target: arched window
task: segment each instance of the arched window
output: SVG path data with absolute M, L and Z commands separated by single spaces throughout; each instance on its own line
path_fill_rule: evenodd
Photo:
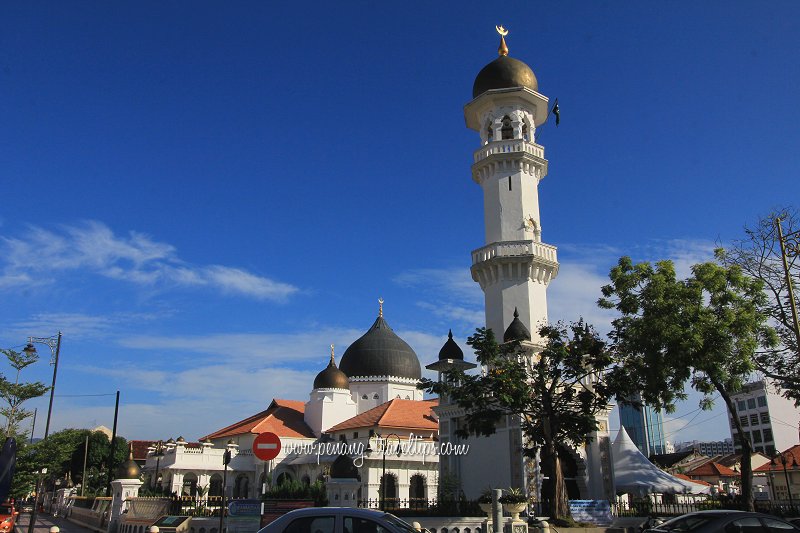
M 363 394 L 362 397 L 363 400 L 369 399 L 368 398 L 367 394 Z
M 529 131 L 527 123 L 523 123 L 522 128 L 522 134 L 523 140 L 527 141 L 531 140 L 529 138 Z
M 380 490 L 381 492 L 385 491 L 385 500 L 387 509 L 395 509 L 399 507 L 397 480 L 395 475 L 391 473 L 387 473 L 381 477 L 381 485 Z
M 182 494 L 190 496 L 196 496 L 198 477 L 197 479 L 197 475 L 191 472 L 189 472 L 184 475 L 183 481 L 183 485 Z
M 212 474 L 210 481 L 209 496 L 213 496 L 220 497 L 222 496 L 222 476 L 219 474 Z
M 310 478 L 308 475 L 304 475 L 301 480 L 302 484 L 306 486 L 309 486 L 311 483 Z
M 491 142 L 495 139 L 493 139 L 494 134 L 493 129 L 493 124 L 490 122 L 487 127 L 487 142 Z
M 379 399 L 379 396 L 376 392 L 373 396 L 373 399 Z
M 282 472 L 284 473 L 279 474 L 276 480 L 276 485 L 280 486 L 287 483 L 292 481 L 292 478 L 290 474 L 286 472 Z
M 420 474 L 415 474 L 410 478 L 409 491 L 409 504 L 411 508 L 425 509 L 425 478 Z
M 236 498 L 247 498 L 249 495 L 249 477 L 245 474 L 240 474 L 235 481 L 233 497 Z
M 502 140 L 513 139 L 513 129 L 510 117 L 507 115 L 503 117 L 501 131 L 501 136 Z

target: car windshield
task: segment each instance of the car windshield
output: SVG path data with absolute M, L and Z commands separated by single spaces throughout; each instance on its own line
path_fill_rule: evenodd
M 383 518 L 390 523 L 399 529 L 406 531 L 410 533 L 420 533 L 415 528 L 406 522 L 395 516 L 389 513 L 385 513 Z
M 670 520 L 654 528 L 659 531 L 669 531 L 673 532 L 692 531 L 706 524 L 719 518 L 719 515 L 688 515 Z

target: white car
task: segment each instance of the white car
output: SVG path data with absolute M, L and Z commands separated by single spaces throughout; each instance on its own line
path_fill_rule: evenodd
M 392 514 L 373 510 L 335 507 L 314 507 L 294 510 L 282 516 L 261 529 L 258 533 L 419 533 L 421 532 Z

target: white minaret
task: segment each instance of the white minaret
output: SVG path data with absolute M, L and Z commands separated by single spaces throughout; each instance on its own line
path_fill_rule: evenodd
M 481 147 L 475 151 L 472 172 L 473 180 L 482 187 L 484 195 L 485 246 L 472 252 L 472 278 L 480 284 L 485 296 L 486 325 L 493 330 L 498 341 L 502 341 L 503 333 L 514 318 L 514 310 L 518 310 L 520 319 L 530 330 L 535 343 L 539 325 L 547 321 L 546 289 L 550 281 L 558 274 L 556 247 L 541 242 L 541 224 L 539 210 L 538 183 L 547 173 L 548 162 L 544 157 L 544 148 L 534 142 L 535 129 L 547 119 L 548 99 L 537 92 L 538 84 L 532 71 L 525 63 L 509 57 L 504 37 L 508 32 L 499 26 L 498 31 L 501 35 L 500 57 L 486 66 L 477 76 L 473 89 L 473 100 L 464 107 L 466 126 L 480 133 Z

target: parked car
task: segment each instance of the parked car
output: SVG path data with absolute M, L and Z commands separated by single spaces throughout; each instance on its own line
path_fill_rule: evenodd
M 710 510 L 686 514 L 667 521 L 655 527 L 644 531 L 652 533 L 678 533 L 682 532 L 703 533 L 789 533 L 800 532 L 800 528 L 784 520 L 771 515 L 760 513 L 729 510 Z
M 258 533 L 421 533 L 406 522 L 389 513 L 365 509 L 361 509 L 330 507 L 313 507 L 294 510 L 282 516 L 261 529 Z
M 0 533 L 6 533 L 13 532 L 15 527 L 16 519 L 19 514 L 15 509 L 13 501 L 7 501 L 0 504 Z

